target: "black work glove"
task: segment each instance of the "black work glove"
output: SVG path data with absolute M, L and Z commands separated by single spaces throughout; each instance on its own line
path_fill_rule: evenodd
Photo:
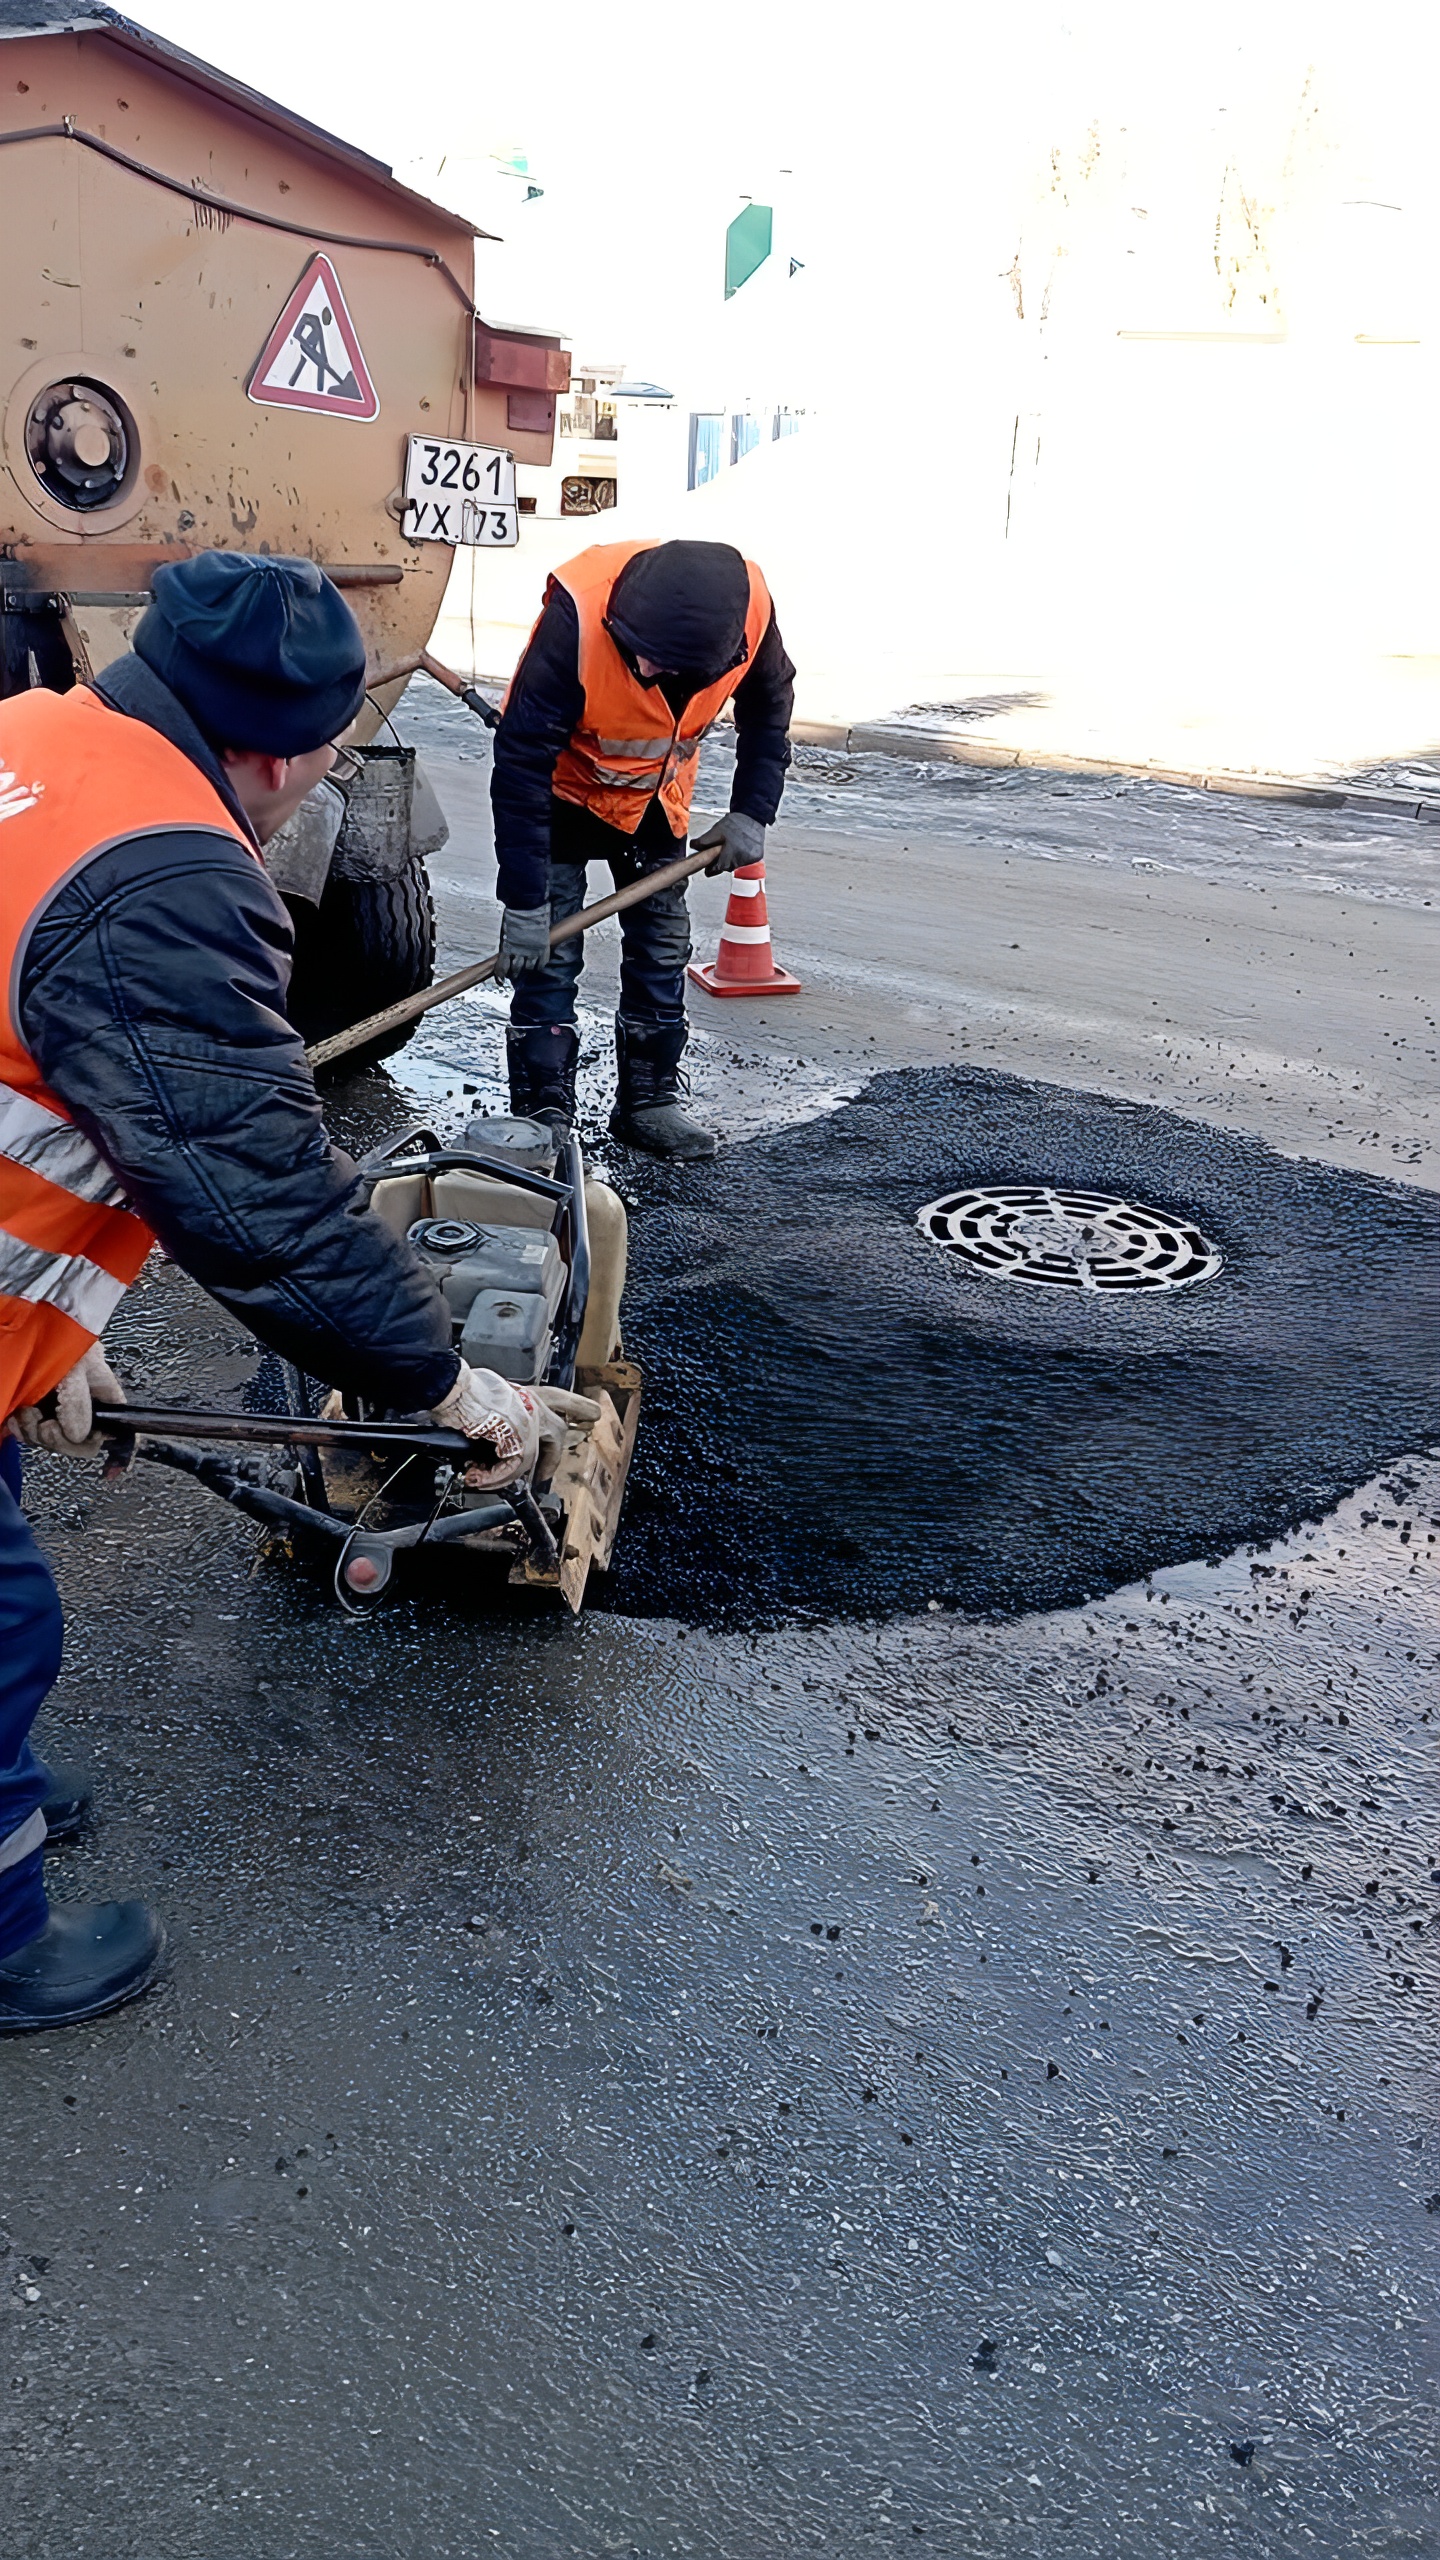
M 701 835 L 692 840 L 693 850 L 714 849 L 714 858 L 707 867 L 706 876 L 714 876 L 763 861 L 766 831 L 762 824 L 744 813 L 732 810 L 714 823 Z
M 526 911 L 507 906 L 503 909 L 497 978 L 513 980 L 526 973 L 542 970 L 549 960 L 550 905 L 547 900 L 543 905 Z

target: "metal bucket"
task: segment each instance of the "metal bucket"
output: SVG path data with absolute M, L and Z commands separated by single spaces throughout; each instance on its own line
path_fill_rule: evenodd
M 376 745 L 353 751 L 357 769 L 347 785 L 347 814 L 336 845 L 331 876 L 354 879 L 389 877 L 406 866 L 411 854 L 416 752 L 412 746 Z

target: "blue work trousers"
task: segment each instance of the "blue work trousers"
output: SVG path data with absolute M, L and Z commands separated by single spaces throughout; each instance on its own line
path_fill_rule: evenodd
M 19 1443 L 9 1437 L 0 1439 L 0 1959 L 29 1942 L 46 1924 L 47 1908 L 43 1882 L 43 1834 L 26 1846 L 49 1783 L 49 1773 L 30 1747 L 28 1736 L 39 1709 L 59 1675 L 64 1624 L 57 1587 L 19 1505 L 21 1478 Z
M 619 919 L 622 943 L 619 1015 L 635 1025 L 674 1025 L 685 1022 L 685 969 L 692 947 L 684 881 L 622 913 Z M 509 1020 L 518 1028 L 575 1023 L 577 992 L 584 965 L 584 936 L 577 936 L 553 951 L 544 969 L 522 973 L 515 982 Z M 552 926 L 578 911 L 586 902 L 587 863 L 552 859 L 548 878 Z M 679 856 L 685 840 L 671 840 L 668 850 L 653 854 L 605 856 L 617 887 Z

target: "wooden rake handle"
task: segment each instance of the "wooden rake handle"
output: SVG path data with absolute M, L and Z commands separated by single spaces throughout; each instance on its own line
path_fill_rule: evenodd
M 496 954 L 454 972 L 430 986 L 311 1046 L 306 1053 L 311 1069 L 317 1070 L 379 1037 L 416 1020 L 429 1011 L 496 977 L 500 958 Z M 681 882 L 714 861 L 714 849 L 695 852 L 636 879 L 553 926 L 548 937 L 551 949 L 585 932 L 598 923 Z

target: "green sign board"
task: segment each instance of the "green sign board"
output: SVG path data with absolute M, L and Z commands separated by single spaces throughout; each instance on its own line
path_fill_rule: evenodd
M 770 255 L 772 246 L 773 212 L 769 206 L 752 203 L 745 206 L 728 227 L 726 234 L 725 261 L 725 298 L 731 298 Z

